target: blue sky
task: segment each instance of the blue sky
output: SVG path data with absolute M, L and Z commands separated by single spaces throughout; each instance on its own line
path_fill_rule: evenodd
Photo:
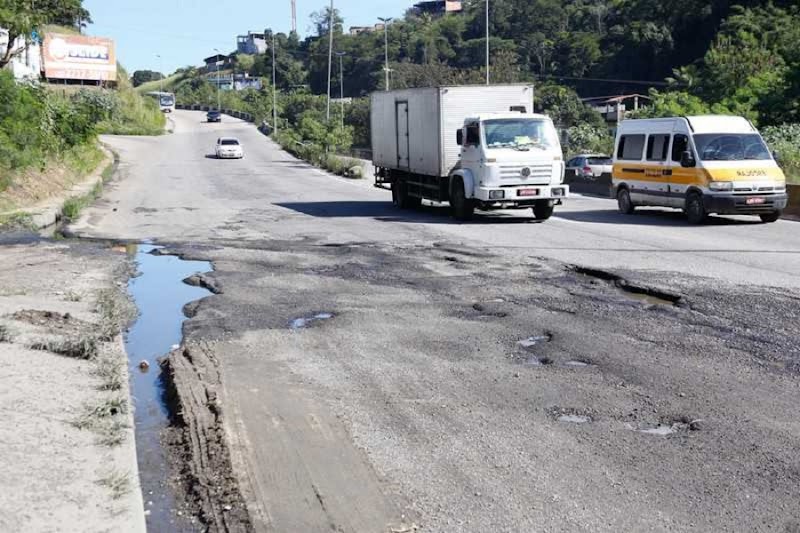
M 213 54 L 215 48 L 229 52 L 235 50 L 235 39 L 238 34 L 270 28 L 285 32 L 291 30 L 291 17 L 290 0 L 84 0 L 84 6 L 91 12 L 94 23 L 87 29 L 87 34 L 114 38 L 116 42 L 118 59 L 129 73 L 142 68 L 170 72 L 181 66 L 201 64 L 203 58 Z M 335 0 L 335 5 L 345 19 L 345 27 L 373 24 L 379 16 L 400 16 L 413 4 L 414 0 Z M 311 31 L 310 14 L 330 4 L 324 0 L 297 0 L 298 31 L 302 38 Z M 155 54 L 162 55 L 161 65 Z

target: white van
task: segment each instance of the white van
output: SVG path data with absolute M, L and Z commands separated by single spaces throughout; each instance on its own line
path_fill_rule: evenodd
M 784 175 L 755 127 L 743 117 L 711 115 L 623 121 L 617 130 L 612 177 L 620 212 L 631 215 L 637 206 L 661 206 L 682 209 L 691 224 L 701 224 L 710 213 L 756 215 L 766 222 L 776 222 L 787 204 L 786 182 Z

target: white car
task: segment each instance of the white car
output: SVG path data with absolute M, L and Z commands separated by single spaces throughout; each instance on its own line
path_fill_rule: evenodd
M 228 158 L 241 159 L 244 155 L 242 146 L 237 138 L 229 137 L 220 137 L 217 141 L 215 154 L 217 158 L 223 159 Z
M 566 167 L 566 173 L 567 177 L 581 178 L 588 180 L 595 180 L 599 178 L 604 174 L 612 175 L 613 160 L 610 156 L 598 154 L 582 154 L 574 157 L 567 162 Z

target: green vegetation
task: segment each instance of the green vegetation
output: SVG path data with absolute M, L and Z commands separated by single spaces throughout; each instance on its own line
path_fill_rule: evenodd
M 101 196 L 104 185 L 113 175 L 114 163 L 111 163 L 102 171 L 101 178 L 88 193 L 82 196 L 76 196 L 68 198 L 62 206 L 61 211 L 62 220 L 69 222 L 77 220 L 81 212 Z

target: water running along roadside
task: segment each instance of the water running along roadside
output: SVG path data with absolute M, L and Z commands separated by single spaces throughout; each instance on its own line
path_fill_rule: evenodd
M 136 275 L 129 280 L 128 291 L 138 310 L 138 317 L 124 339 L 129 362 L 134 410 L 135 433 L 139 468 L 148 531 L 191 531 L 200 529 L 196 519 L 187 517 L 175 496 L 170 479 L 170 466 L 167 452 L 163 445 L 162 437 L 170 422 L 170 413 L 165 397 L 166 385 L 159 361 L 182 342 L 182 323 L 187 319 L 182 309 L 186 304 L 212 294 L 207 289 L 186 284 L 182 281 L 193 274 L 209 272 L 213 269 L 211 263 L 203 261 L 186 261 L 174 256 L 152 254 L 159 247 L 145 244 L 128 246 L 128 253 L 136 262 Z

